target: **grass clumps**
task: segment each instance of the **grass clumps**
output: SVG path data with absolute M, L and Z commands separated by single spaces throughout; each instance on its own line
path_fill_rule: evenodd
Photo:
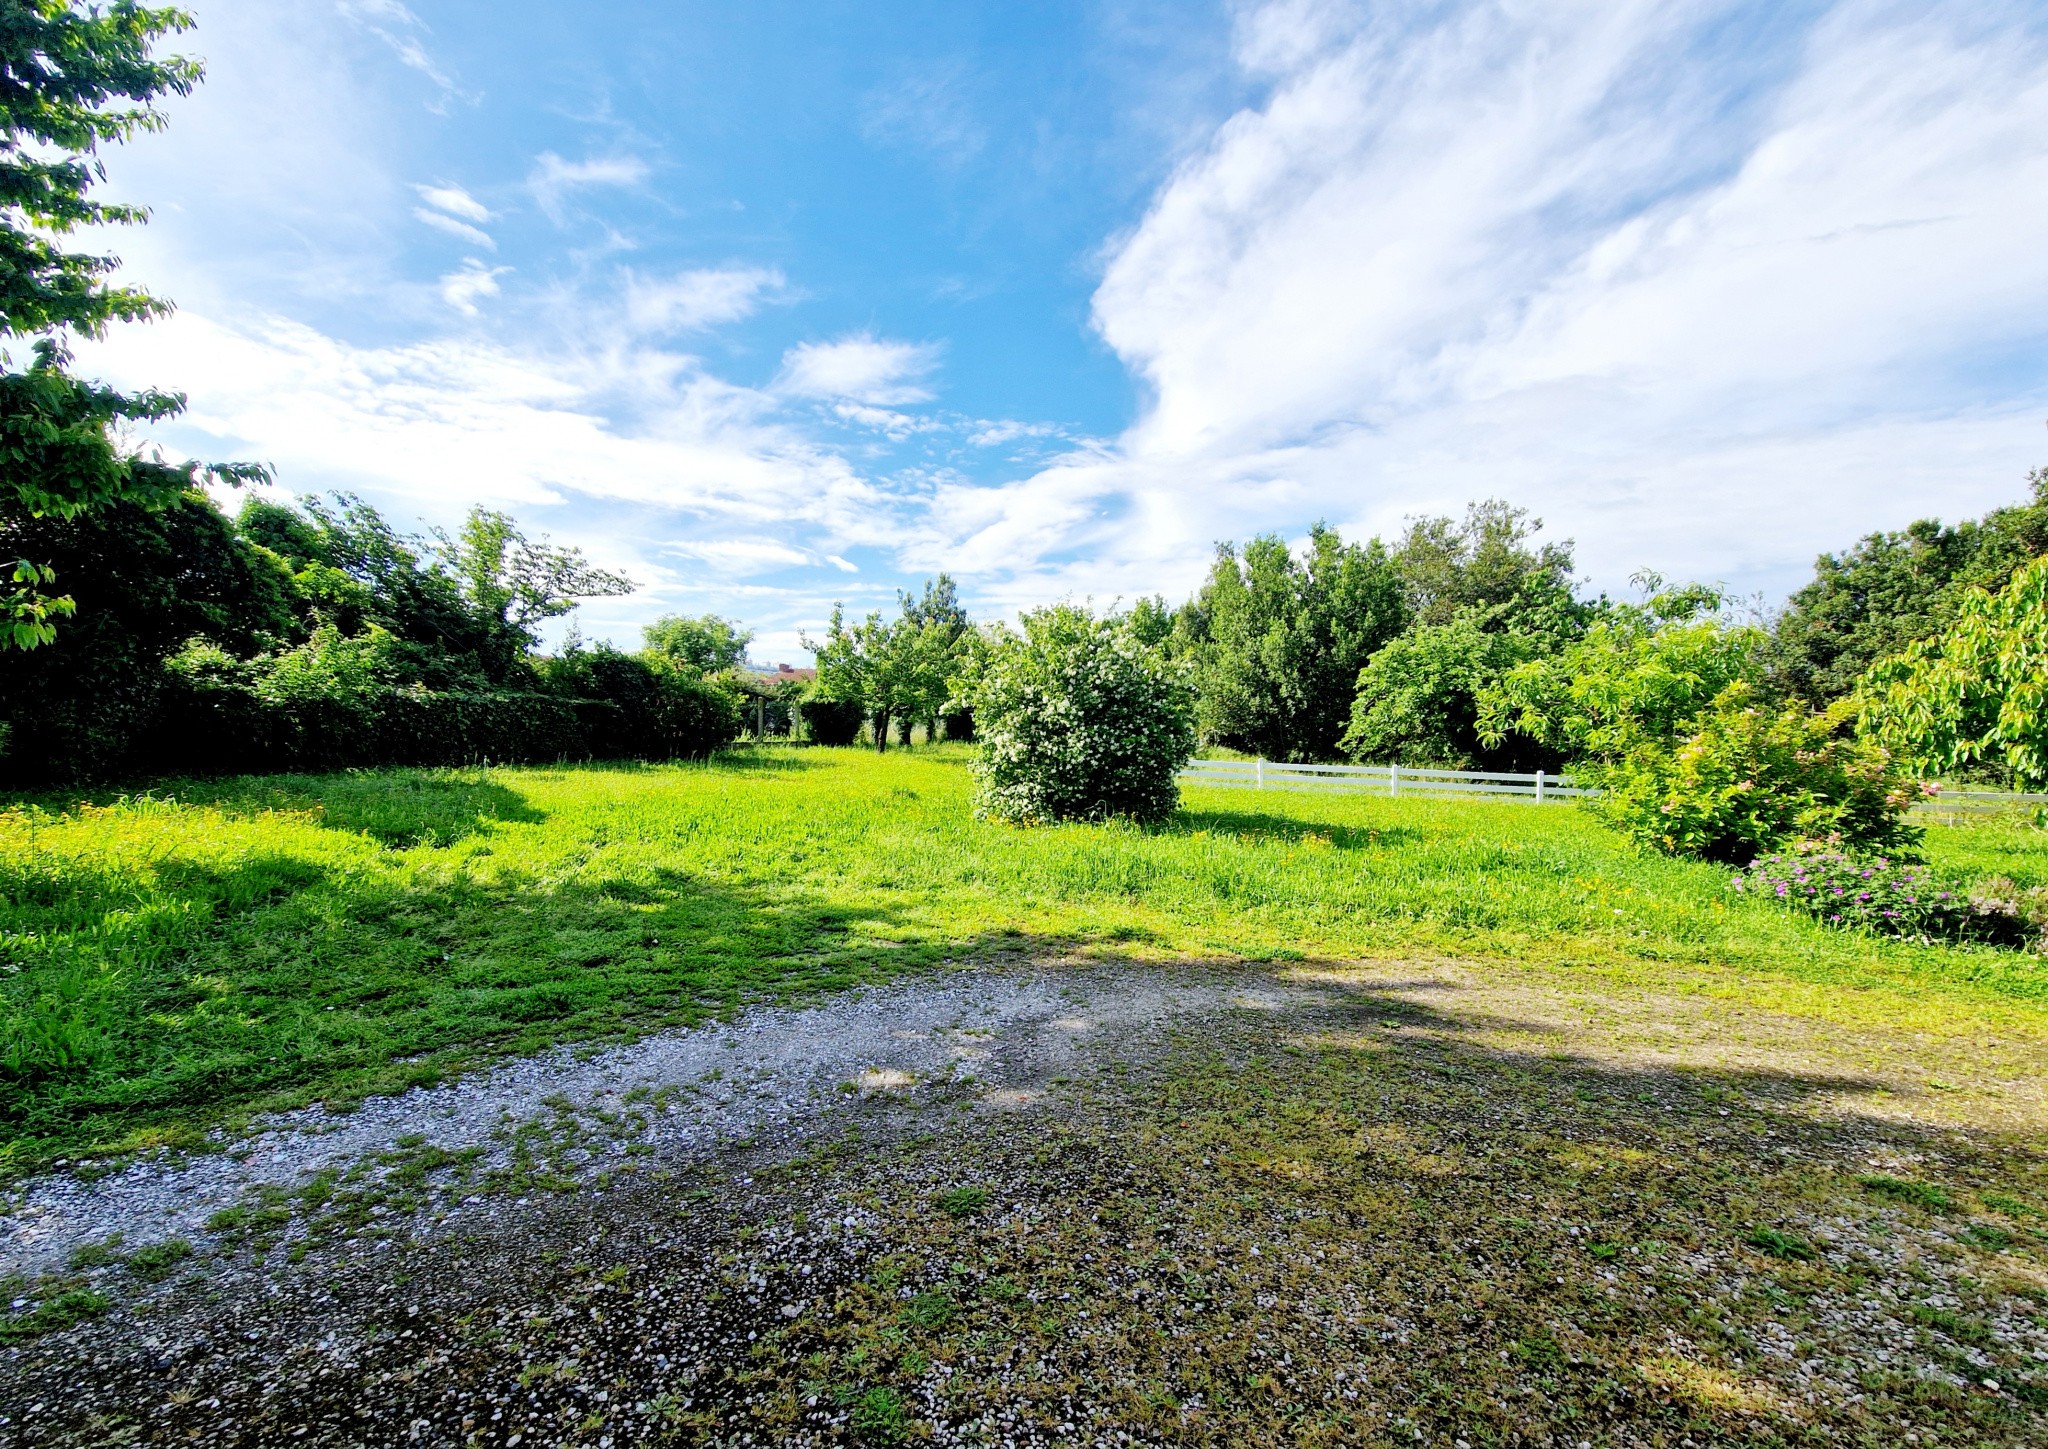
M 1947 1191 L 1935 1185 L 1884 1174 L 1864 1174 L 1857 1177 L 1858 1183 L 1867 1190 L 1882 1197 L 1938 1212 L 1953 1211 L 1954 1201 Z
M 991 1201 L 991 1194 L 987 1188 L 977 1185 L 968 1185 L 947 1190 L 937 1195 L 935 1202 L 941 1211 L 954 1218 L 970 1217 L 984 1210 Z

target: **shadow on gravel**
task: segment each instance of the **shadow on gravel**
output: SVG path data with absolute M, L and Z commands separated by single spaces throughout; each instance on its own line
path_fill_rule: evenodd
M 1489 1012 L 1443 981 L 1306 986 L 1257 972 L 1181 971 L 1219 984 L 1220 1008 L 1083 1034 L 1084 1059 L 1049 1079 L 1038 1040 L 1154 989 L 1160 968 L 1062 968 L 1073 1012 L 994 1040 L 984 1077 L 847 1102 L 783 1137 L 692 1156 L 648 1156 L 606 1185 L 483 1203 L 386 1239 L 374 1226 L 303 1261 L 215 1259 L 150 1307 L 44 1337 L 0 1357 L 0 1403 L 41 1408 L 0 1428 L 16 1443 L 419 1444 L 975 1443 L 1628 1445 L 2039 1443 L 2048 1431 L 2048 1181 L 2039 1142 L 1885 1120 L 1842 1104 L 1877 1085 L 1788 1062 L 1730 1071 L 1594 1062 L 1554 1027 Z M 1529 1051 L 1476 1039 L 1521 1032 Z

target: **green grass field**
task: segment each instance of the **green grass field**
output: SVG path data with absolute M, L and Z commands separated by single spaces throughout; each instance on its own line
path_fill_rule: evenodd
M 2048 1029 L 2048 973 L 2037 958 L 1987 948 L 1907 945 L 1845 934 L 1728 892 L 1724 869 L 1639 855 L 1583 811 L 1568 806 L 1190 791 L 1169 826 L 1017 829 L 972 820 L 964 753 L 943 747 L 906 753 L 778 749 L 738 752 L 709 766 L 408 771 L 185 784 L 145 797 L 20 801 L 0 814 L 0 1161 L 16 1172 L 58 1155 L 181 1142 L 236 1114 L 324 1097 L 332 1102 L 439 1078 L 485 1056 L 693 1021 L 752 1000 L 797 998 L 916 968 L 1010 952 L 1271 960 L 1445 957 L 1591 981 L 1721 995 L 1815 1018 L 1964 1036 L 1989 1024 L 2034 1037 Z M 2048 882 L 2048 834 L 1989 825 L 1932 831 L 1929 856 L 1941 866 Z

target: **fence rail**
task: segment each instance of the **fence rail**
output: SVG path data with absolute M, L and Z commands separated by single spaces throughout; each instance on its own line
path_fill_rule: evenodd
M 2048 795 L 1990 790 L 1962 790 L 1942 789 L 1935 795 L 1916 803 L 1913 813 L 1945 823 L 1958 823 L 1967 818 L 1983 818 L 2019 811 L 2034 811 L 2048 806 Z
M 1404 796 L 1489 795 L 1521 798 L 1541 802 L 1581 797 L 1595 792 L 1575 785 L 1569 777 L 1541 772 L 1526 773 L 1442 770 L 1396 765 L 1345 766 L 1284 763 L 1262 760 L 1194 760 L 1179 773 L 1186 783 L 1228 787 L 1336 793 L 1365 793 Z
M 1178 775 L 1183 782 L 1221 787 L 1336 793 L 1368 793 L 1393 797 L 1494 796 L 1545 802 L 1583 798 L 1599 793 L 1594 788 L 1577 786 L 1569 775 L 1432 769 L 1397 765 L 1331 765 L 1283 763 L 1265 760 L 1197 760 L 1190 762 Z M 1945 789 L 1914 806 L 1914 813 L 1943 824 L 2048 806 L 2048 794 L 2027 794 L 2001 791 Z

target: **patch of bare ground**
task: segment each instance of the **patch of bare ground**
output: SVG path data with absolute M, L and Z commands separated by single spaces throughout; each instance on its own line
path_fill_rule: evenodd
M 255 1181 L 183 1261 L 137 1269 L 134 1241 L 22 1287 L 17 1320 L 67 1292 L 101 1295 L 105 1310 L 23 1331 L 0 1359 L 0 1441 L 9 1444 L 1441 1444 L 1445 1445 L 2034 1444 L 2048 1436 L 2048 1170 L 2041 1149 L 2040 1044 L 2018 1030 L 1925 1039 L 1746 1008 L 1717 996 L 1633 992 L 1590 976 L 1431 962 L 1305 965 L 1283 972 L 1059 963 L 890 986 L 807 1026 L 870 1031 L 830 1054 L 833 1090 L 710 1136 L 684 1130 L 704 1098 L 601 1074 L 486 1142 L 399 1136 L 289 1181 Z M 1009 1004 L 979 1017 L 919 1002 L 966 981 Z

